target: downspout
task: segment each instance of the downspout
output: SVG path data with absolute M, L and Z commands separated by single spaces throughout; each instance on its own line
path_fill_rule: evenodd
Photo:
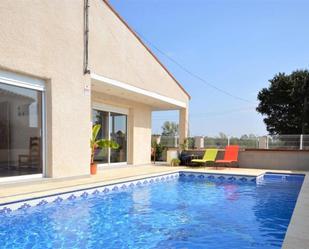
M 84 72 L 82 73 L 87 74 L 91 73 L 88 67 L 88 51 L 89 29 L 89 0 L 84 0 Z

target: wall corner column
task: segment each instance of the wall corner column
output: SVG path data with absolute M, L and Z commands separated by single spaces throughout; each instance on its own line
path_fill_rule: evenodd
M 189 110 L 188 106 L 185 108 L 183 108 L 179 110 L 179 144 L 183 144 L 186 138 L 188 137 L 189 133 Z

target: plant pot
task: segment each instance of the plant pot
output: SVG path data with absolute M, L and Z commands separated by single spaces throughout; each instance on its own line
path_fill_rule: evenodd
M 96 175 L 97 173 L 97 164 L 93 163 L 92 163 L 90 167 L 90 171 L 91 175 Z

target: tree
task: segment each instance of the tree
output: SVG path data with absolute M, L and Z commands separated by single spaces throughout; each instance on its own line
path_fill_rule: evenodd
M 221 132 L 219 132 L 219 138 L 222 139 L 227 139 L 228 137 L 225 133 Z
M 162 135 L 165 136 L 174 136 L 178 135 L 178 124 L 174 123 L 176 122 L 171 122 L 168 121 L 164 122 L 164 123 L 162 127 Z
M 309 109 L 308 105 L 309 99 L 309 70 L 297 70 L 288 75 L 281 73 L 275 75 L 273 79 L 269 80 L 270 84 L 269 88 L 263 88 L 258 94 L 258 99 L 260 102 L 256 110 L 264 116 L 266 116 L 264 119 L 268 132 L 273 135 L 276 134 L 280 135 L 283 134 L 309 134 Z

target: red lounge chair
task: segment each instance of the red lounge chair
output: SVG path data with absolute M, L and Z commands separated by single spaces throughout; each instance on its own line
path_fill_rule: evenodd
M 216 160 L 215 163 L 224 164 L 225 164 L 229 165 L 233 163 L 238 162 L 238 158 L 239 146 L 237 145 L 232 145 L 230 146 L 226 146 L 225 150 L 224 159 L 222 160 Z

